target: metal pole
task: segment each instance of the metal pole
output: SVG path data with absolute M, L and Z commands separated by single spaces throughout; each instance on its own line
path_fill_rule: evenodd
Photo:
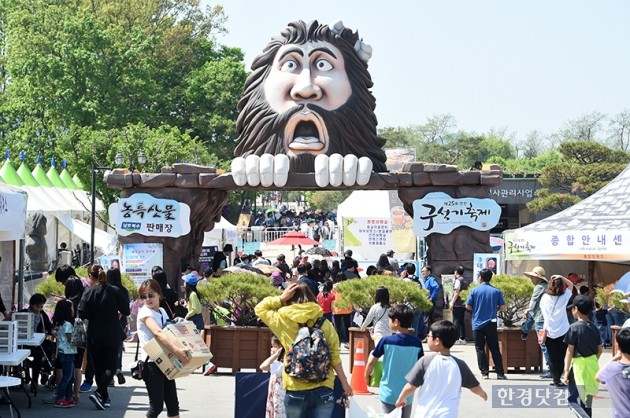
M 95 227 L 96 207 L 95 203 L 96 195 L 95 197 L 96 189 L 96 167 L 94 163 L 92 166 L 92 177 L 91 192 L 92 196 L 91 207 L 91 227 L 90 250 L 90 264 L 93 265 L 94 263 L 94 247 Z
M 18 302 L 17 300 L 18 307 L 18 311 L 21 311 L 23 307 L 24 291 L 24 269 L 25 247 L 25 240 L 20 238 L 19 244 L 19 248 L 18 279 Z

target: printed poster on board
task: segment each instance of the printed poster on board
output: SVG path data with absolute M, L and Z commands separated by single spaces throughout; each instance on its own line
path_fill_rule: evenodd
M 152 278 L 151 272 L 152 266 L 163 266 L 163 249 L 162 244 L 156 243 L 136 243 L 132 244 L 123 244 L 123 272 L 129 275 L 134 282 L 139 285 L 145 280 Z
M 479 281 L 478 277 L 479 273 L 483 268 L 487 268 L 493 271 L 494 274 L 502 274 L 501 267 L 501 263 L 500 254 L 492 253 L 474 253 L 473 276 L 474 281 L 478 282 Z
M 363 259 L 376 259 L 383 254 L 394 247 L 391 222 L 391 218 L 371 217 L 348 217 L 343 219 L 343 248 L 355 251 Z

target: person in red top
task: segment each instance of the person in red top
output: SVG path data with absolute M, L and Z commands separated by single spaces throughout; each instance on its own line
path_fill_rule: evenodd
M 323 289 L 317 296 L 317 301 L 323 311 L 323 316 L 331 322 L 333 318 L 332 311 L 332 304 L 335 300 L 335 296 L 332 291 L 333 287 L 332 281 L 325 281 Z

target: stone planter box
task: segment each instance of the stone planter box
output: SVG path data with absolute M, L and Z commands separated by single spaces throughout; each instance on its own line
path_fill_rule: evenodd
M 534 371 L 542 372 L 543 368 L 543 356 L 537 341 L 537 336 L 534 330 L 531 331 L 527 341 L 521 340 L 521 332 L 520 328 L 498 328 L 498 334 L 499 346 L 503 361 L 503 367 L 506 373 L 507 373 L 511 367 L 514 371 L 523 371 L 527 373 Z M 494 367 L 494 362 L 487 346 L 485 350 L 489 360 L 490 368 Z
M 270 355 L 270 342 L 271 332 L 269 328 L 263 327 L 238 327 L 234 326 L 224 327 L 212 325 L 205 328 L 205 341 L 214 357 L 210 360 L 219 368 L 230 368 L 233 375 L 242 369 L 258 369 L 259 365 Z

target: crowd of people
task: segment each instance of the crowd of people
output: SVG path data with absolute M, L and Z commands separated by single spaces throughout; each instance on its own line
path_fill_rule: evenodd
M 454 344 L 466 344 L 466 333 L 462 316 L 465 311 L 471 311 L 473 337 L 481 379 L 491 378 L 486 346 L 492 358 L 497 380 L 507 379 L 498 342 L 499 312 L 507 308 L 502 292 L 492 284 L 493 272 L 485 267 L 478 274 L 479 284 L 470 289 L 465 300 L 460 293 L 470 285 L 463 277 L 464 267 L 456 267 L 454 287 L 447 304 L 441 282 L 434 277 L 431 266 L 425 264 L 417 277 L 414 263 L 398 266 L 391 251 L 379 257 L 378 264 L 367 269 L 366 273 L 393 275 L 427 290 L 432 309 L 423 313 L 408 304 L 392 304 L 387 287 L 378 287 L 373 306 L 363 314 L 362 328 L 371 327 L 375 348 L 369 353 L 364 379 L 380 388 L 380 398 L 384 413 L 401 407 L 401 417 L 410 417 L 412 403 L 416 403 L 416 416 L 434 416 L 435 411 L 449 411 L 445 416 L 457 416 L 461 387 L 467 388 L 485 400 L 487 395 L 466 364 L 449 353 Z M 167 346 L 182 363 L 188 362 L 188 351 L 172 344 L 162 333 L 163 326 L 178 316 L 190 320 L 202 331 L 204 327 L 197 288 L 200 281 L 214 279 L 212 268 L 203 277 L 189 266 L 182 276 L 185 297 L 181 299 L 169 285 L 164 269 L 155 266 L 151 278 L 140 285 L 138 301 L 131 301 L 117 268 L 105 269 L 99 265 L 89 266 L 87 279 L 78 277 L 72 267 L 65 265 L 57 269 L 55 277 L 65 287 L 65 298 L 57 302 L 52 320 L 42 312 L 47 299 L 41 294 L 32 295 L 27 309 L 35 315 L 35 330 L 56 337 L 55 355 L 47 355 L 43 347 L 34 349 L 27 376 L 35 393 L 41 371 L 47 358 L 54 359 L 54 378 L 56 390 L 50 402 L 56 407 L 67 408 L 80 404 L 80 392 L 90 392 L 95 382 L 96 388 L 88 398 L 100 410 L 111 407 L 108 388 L 116 378 L 121 385 L 125 383 L 121 362 L 123 342 L 127 337 L 128 317 L 135 321 L 140 350 L 153 338 Z M 346 396 L 354 393 L 341 366 L 340 353 L 349 343 L 349 328 L 356 313 L 351 307 L 344 309 L 333 303 L 342 298 L 337 286 L 344 281 L 360 279 L 358 265 L 349 249 L 341 260 L 310 260 L 306 255 L 295 257 L 289 265 L 283 253 L 270 260 L 259 251 L 238 261 L 244 263 L 274 265 L 279 270 L 270 276 L 271 283 L 284 291 L 281 296 L 265 298 L 255 309 L 255 313 L 272 331 L 272 354 L 259 368 L 271 371 L 267 406 L 269 417 L 327 416 L 334 406 L 333 387 L 335 376 L 339 378 Z M 521 331 L 523 340 L 528 338 L 534 328 L 548 371 L 540 377 L 552 379 L 551 385 L 568 388 L 569 401 L 591 416 L 593 398 L 598 392 L 599 383 L 607 383 L 615 413 L 630 413 L 624 400 L 630 395 L 630 384 L 622 376 L 630 367 L 630 319 L 625 321 L 616 336 L 619 352 L 612 362 L 599 370 L 598 360 L 610 337 L 595 322 L 598 308 L 587 288 L 575 286 L 578 276 L 547 275 L 541 266 L 523 274 L 532 280 L 534 288 Z M 179 405 L 175 380 L 169 380 L 142 350 L 141 357 L 147 360 L 142 376 L 149 394 L 147 417 L 157 417 L 165 408 L 169 417 L 179 417 Z M 298 361 L 297 353 L 306 349 L 298 343 L 305 332 L 311 336 L 314 329 L 327 344 L 310 354 L 324 357 L 289 368 Z M 77 317 L 87 323 L 85 344 L 78 345 L 73 341 Z M 452 311 L 453 322 L 443 319 L 444 308 Z M 423 352 L 423 339 L 431 354 Z M 298 373 L 311 373 L 309 381 Z
M 288 209 L 284 205 L 276 211 L 259 212 L 252 218 L 252 225 L 262 227 L 269 230 L 281 228 L 288 230 L 293 230 L 302 232 L 308 237 L 317 241 L 332 239 L 335 237 L 337 227 L 336 222 L 336 212 L 318 211 L 306 210 L 298 212 Z

